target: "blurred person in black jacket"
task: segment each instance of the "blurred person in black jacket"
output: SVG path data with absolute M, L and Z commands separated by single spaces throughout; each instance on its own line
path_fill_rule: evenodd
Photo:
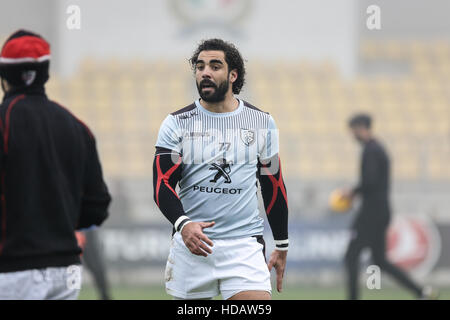
M 4 98 L 0 108 L 0 191 L 0 299 L 76 299 L 81 285 L 80 249 L 75 236 L 75 230 L 101 225 L 108 215 L 107 209 L 111 199 L 103 177 L 97 152 L 95 139 L 89 128 L 63 107 L 47 98 L 44 86 L 49 77 L 50 46 L 40 35 L 20 29 L 6 40 L 0 55 L 0 75 Z
M 348 279 L 348 299 L 358 299 L 359 295 L 358 285 L 359 261 L 361 251 L 366 248 L 370 249 L 373 263 L 379 267 L 381 271 L 389 274 L 402 285 L 413 293 L 417 298 L 432 298 L 436 295 L 428 286 L 422 287 L 417 284 L 402 270 L 387 260 L 386 255 L 386 233 L 390 222 L 391 214 L 389 199 L 390 177 L 390 160 L 382 145 L 374 138 L 371 128 L 372 121 L 370 116 L 365 114 L 358 114 L 351 118 L 349 126 L 354 137 L 363 146 L 360 183 L 354 188 L 344 192 L 344 197 L 352 199 L 357 195 L 361 197 L 362 202 L 352 226 L 351 233 L 351 239 L 345 257 L 345 263 Z

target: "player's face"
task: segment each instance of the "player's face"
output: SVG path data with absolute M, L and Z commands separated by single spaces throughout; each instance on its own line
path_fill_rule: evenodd
M 228 70 L 228 66 L 225 60 L 225 55 L 223 51 L 218 51 L 213 50 L 209 51 L 203 51 L 199 54 L 195 68 L 195 74 L 197 87 L 200 97 L 207 102 L 219 102 L 224 101 L 226 95 L 230 90 L 230 77 L 234 79 L 235 73 L 231 74 Z
M 366 142 L 367 139 L 369 135 L 368 129 L 363 126 L 354 126 L 352 127 L 351 128 L 351 132 L 354 137 L 358 142 L 362 143 Z

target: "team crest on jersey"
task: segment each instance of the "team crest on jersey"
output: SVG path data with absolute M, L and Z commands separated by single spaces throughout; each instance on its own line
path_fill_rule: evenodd
M 244 129 L 241 128 L 240 131 L 240 137 L 243 143 L 248 146 L 252 145 L 255 141 L 256 139 L 256 135 L 254 130 Z

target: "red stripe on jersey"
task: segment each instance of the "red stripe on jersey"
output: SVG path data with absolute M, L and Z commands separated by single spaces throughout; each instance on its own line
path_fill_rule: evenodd
M 13 99 L 11 103 L 9 105 L 6 114 L 5 126 L 4 135 L 4 151 L 7 155 L 8 151 L 8 144 L 10 128 L 10 116 L 12 109 L 16 103 L 20 100 L 25 98 L 25 95 L 22 94 Z
M 161 181 L 163 181 L 166 186 L 173 192 L 178 199 L 179 199 L 178 195 L 177 194 L 170 185 L 168 181 L 169 181 L 170 177 L 176 169 L 180 166 L 181 162 L 181 157 L 180 157 L 175 165 L 171 167 L 168 171 L 163 174 L 160 165 L 160 155 L 157 155 L 156 161 L 157 173 L 156 197 L 156 199 L 158 207 L 159 207 L 159 193 L 161 185 Z
M 6 214 L 7 214 L 6 210 L 5 187 L 6 189 L 5 180 L 5 170 L 6 169 L 2 168 L 1 173 L 1 185 L 2 191 L 0 197 L 2 215 L 0 220 L 1 224 L 1 229 L 2 235 L 1 233 L 0 248 L 0 254 L 2 253 L 6 239 Z M 13 107 L 17 102 L 25 97 L 25 95 L 19 95 L 11 101 L 8 107 L 6 114 L 6 118 L 5 127 L 0 119 L 0 128 L 2 132 L 4 141 L 4 151 L 6 155 L 8 152 L 8 144 L 10 125 L 10 117 L 11 111 Z

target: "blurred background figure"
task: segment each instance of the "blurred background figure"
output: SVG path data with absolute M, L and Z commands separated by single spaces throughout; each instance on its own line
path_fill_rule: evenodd
M 108 278 L 107 276 L 107 272 L 100 243 L 98 237 L 98 233 L 96 229 L 81 231 L 76 232 L 76 235 L 79 247 L 83 249 L 81 257 L 83 265 L 91 273 L 99 299 L 104 300 L 110 300 L 111 298 Z
M 390 182 L 390 160 L 384 148 L 375 138 L 371 129 L 372 120 L 369 114 L 358 114 L 351 118 L 349 126 L 356 141 L 360 143 L 363 149 L 361 161 L 360 182 L 355 188 L 346 191 L 342 196 L 350 201 L 356 196 L 362 197 L 362 203 L 352 224 L 350 242 L 345 257 L 347 272 L 348 299 L 359 299 L 358 281 L 359 275 L 359 259 L 363 248 L 370 248 L 373 264 L 379 267 L 381 271 L 387 273 L 409 290 L 418 298 L 430 298 L 431 292 L 429 288 L 422 288 L 411 279 L 402 270 L 391 263 L 386 258 L 386 233 L 391 217 L 391 211 L 389 202 Z
M 203 39 L 217 37 L 235 43 L 240 49 L 246 62 L 247 83 L 238 97 L 251 102 L 273 115 L 280 130 L 280 155 L 283 159 L 283 173 L 289 194 L 290 246 L 284 294 L 274 293 L 273 298 L 343 299 L 347 297 L 343 262 L 350 238 L 350 227 L 356 213 L 359 199 L 342 214 L 329 209 L 328 199 L 332 190 L 357 183 L 359 171 L 358 147 L 348 135 L 347 120 L 358 111 L 371 114 L 378 140 L 391 152 L 391 208 L 395 212 L 386 234 L 386 254 L 389 261 L 404 270 L 420 283 L 438 284 L 442 299 L 450 298 L 450 165 L 450 25 L 448 0 L 433 0 L 432 4 L 421 0 L 320 0 L 278 0 L 96 0 L 17 0 L 1 2 L 0 8 L 0 38 L 4 39 L 17 28 L 32 28 L 50 40 L 54 54 L 46 90 L 53 98 L 64 103 L 88 125 L 96 136 L 105 177 L 114 200 L 111 206 L 110 217 L 98 232 L 113 298 L 170 299 L 164 290 L 162 271 L 169 251 L 171 227 L 153 202 L 152 164 L 158 129 L 168 112 L 196 98 L 197 91 L 188 59 L 192 55 L 193 47 Z M 366 266 L 372 263 L 363 249 L 361 256 L 360 296 L 364 299 L 412 299 L 412 295 L 385 276 L 380 290 L 365 287 Z M 86 273 L 81 298 L 97 298 L 93 277 Z M 379 28 L 369 28 L 374 10 L 368 10 L 371 5 L 379 6 Z M 275 245 L 267 240 L 267 250 L 271 251 Z
M 18 30 L 11 35 L 2 47 L 0 59 L 0 77 L 4 96 L 0 109 L 0 129 L 2 135 L 0 151 L 1 196 L 0 223 L 0 299 L 27 300 L 71 300 L 77 298 L 81 287 L 80 249 L 75 238 L 75 231 L 101 225 L 108 216 L 108 208 L 111 198 L 103 177 L 94 137 L 88 127 L 65 108 L 47 98 L 45 84 L 49 77 L 49 66 L 51 54 L 49 43 L 39 35 L 25 30 Z

